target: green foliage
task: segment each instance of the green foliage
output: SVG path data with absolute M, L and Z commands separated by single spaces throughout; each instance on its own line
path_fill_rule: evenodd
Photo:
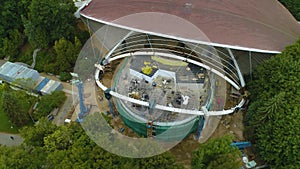
M 6 147 L 0 146 L 0 153 L 1 151 L 0 158 L 0 168 L 3 169 L 25 169 L 23 168 L 38 169 L 42 167 L 40 166 L 43 166 L 45 159 L 46 156 L 41 148 L 36 148 L 26 147 L 22 148 L 18 147 Z
M 91 74 L 93 71 L 94 73 L 94 65 L 98 60 L 98 56 L 102 55 L 99 50 L 82 50 L 76 62 L 76 64 L 74 68 L 74 72 L 78 73 L 79 76 L 82 81 L 86 80 Z M 85 47 L 92 47 L 91 41 L 88 41 L 86 45 L 85 43 Z M 94 52 L 96 53 L 93 53 Z
M 84 31 L 78 30 L 76 33 L 76 37 L 78 37 L 78 38 L 83 45 L 90 37 L 90 33 L 88 31 Z
M 23 16 L 23 20 L 25 28 L 25 32 L 31 45 L 35 48 L 46 48 L 50 45 L 55 41 L 63 37 L 70 39 L 74 37 L 75 29 L 74 27 L 75 23 L 75 18 L 73 14 L 76 10 L 75 5 L 74 7 L 73 1 L 69 0 L 63 0 L 65 1 L 57 0 L 32 0 L 29 9 L 28 18 L 24 17 Z
M 300 20 L 300 1 L 298 0 L 279 0 L 292 14 L 299 22 Z
M 15 86 L 17 86 L 24 89 L 28 91 L 32 91 L 37 82 L 38 81 L 35 81 L 31 78 L 20 78 L 16 79 L 11 83 Z
M 31 121 L 30 117 L 28 112 L 32 104 L 34 99 L 33 97 L 26 94 L 25 92 L 21 91 L 13 91 L 8 88 L 2 92 L 2 105 L 1 109 L 3 109 L 3 110 L 9 118 L 17 127 L 21 127 L 30 123 Z
M 61 38 L 59 41 L 55 41 L 54 50 L 56 54 L 56 63 L 57 73 L 70 70 L 74 66 L 78 55 L 81 49 L 81 43 L 77 37 L 75 37 L 75 43 L 73 46 L 72 42 L 69 41 L 64 38 Z
M 61 81 L 67 81 L 72 79 L 72 77 L 70 73 L 66 72 L 60 72 L 59 75 Z
M 44 146 L 44 137 L 53 133 L 57 130 L 57 126 L 56 126 L 49 121 L 49 120 L 45 118 L 41 118 L 34 127 L 26 127 L 22 128 L 20 132 L 23 139 L 24 139 L 24 143 L 28 146 L 33 146 L 40 147 Z
M 299 74 L 300 66 L 299 62 L 300 50 L 300 39 L 293 45 L 288 47 L 280 54 L 274 57 L 267 61 L 262 65 L 258 67 L 253 73 L 254 80 L 250 83 L 249 88 L 251 92 L 251 99 L 255 100 L 260 99 L 267 99 L 274 96 L 281 91 L 285 91 L 288 95 L 299 95 L 300 93 L 299 86 L 300 88 L 300 81 Z
M 8 36 L 2 39 L 3 46 L 2 48 L 2 52 L 6 55 L 4 56 L 16 57 L 19 53 L 20 48 L 23 43 L 23 38 L 21 33 L 16 29 L 9 31 Z
M 35 119 L 39 119 L 39 118 L 47 116 L 54 108 L 58 108 L 63 104 L 66 99 L 64 92 L 60 91 L 55 91 L 49 95 L 46 95 L 42 96 L 38 104 L 37 109 L 33 114 L 33 115 Z
M 18 128 L 11 122 L 7 115 L 3 110 L 2 108 L 3 106 L 3 98 L 2 100 L 3 96 L 2 95 L 5 90 L 6 90 L 7 86 L 6 84 L 0 84 L 0 132 L 15 133 L 19 132 L 18 131 Z M 11 128 L 12 127 L 14 128 Z
M 46 72 L 53 73 L 57 70 L 56 69 L 54 64 L 56 60 L 56 56 L 53 51 L 54 50 L 49 49 L 47 50 L 41 50 L 41 51 L 37 53 L 36 60 L 36 64 L 35 69 L 39 71 L 40 72 Z M 32 59 L 32 56 L 31 57 Z
M 22 52 L 20 52 L 20 54 L 16 57 L 10 57 L 9 61 L 12 62 L 21 62 L 26 64 L 31 65 L 33 61 L 33 56 L 32 58 L 33 53 L 33 49 L 31 49 L 31 48 L 29 45 L 25 47 L 28 48 Z
M 138 159 L 136 161 L 136 166 L 141 169 L 155 169 L 159 168 L 170 169 L 176 169 L 183 168 L 183 167 L 177 164 L 173 156 L 168 152 L 164 153 L 163 154 L 148 158 Z
M 71 123 L 67 125 L 58 127 L 52 124 L 46 119 L 40 119 L 38 124 L 34 126 L 25 128 L 21 130 L 21 135 L 24 139 L 24 144 L 18 147 L 11 148 L 7 147 L 0 147 L 0 168 L 31 168 L 62 169 L 60 168 L 69 169 L 76 168 L 80 169 L 91 168 L 120 169 L 118 168 L 131 169 L 151 169 L 162 168 L 171 169 L 184 168 L 176 164 L 173 156 L 169 153 L 165 153 L 154 157 L 142 159 L 136 159 L 124 158 L 110 153 L 97 146 L 85 133 L 85 132 L 78 123 Z
M 0 12 L 1 10 L 0 17 L 1 17 L 0 24 L 0 58 L 4 58 L 6 56 L 11 56 L 16 57 L 16 56 L 19 52 L 20 46 L 21 46 L 23 42 L 23 38 L 22 34 L 23 24 L 20 16 L 22 11 L 21 9 L 22 7 L 20 2 L 16 1 L 1 1 L 0 4 Z
M 193 155 L 191 164 L 192 168 L 197 169 L 211 169 L 222 168 L 239 169 L 241 166 L 241 153 L 237 148 L 230 146 L 232 139 L 233 138 L 228 135 L 225 136 L 221 138 L 213 139 L 212 139 L 205 143 L 201 144 L 199 148 L 197 150 L 193 152 Z
M 273 168 L 294 168 L 291 166 L 300 166 L 300 152 L 298 151 L 300 148 L 300 104 L 299 106 L 300 98 L 299 96 L 300 92 L 300 70 L 300 39 L 293 45 L 289 46 L 281 53 L 267 61 L 255 70 L 253 76 L 253 80 L 250 84 L 250 88 L 252 103 L 249 108 L 245 118 L 245 132 L 248 139 L 253 143 L 261 158 L 267 162 Z

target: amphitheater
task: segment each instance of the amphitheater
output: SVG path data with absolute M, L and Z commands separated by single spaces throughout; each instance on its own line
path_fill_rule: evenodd
M 168 0 L 162 2 L 157 0 L 146 1 L 117 0 L 113 2 L 106 0 L 94 0 L 88 2 L 80 8 L 80 16 L 93 34 L 89 53 L 93 55 L 97 70 L 94 75 L 97 86 L 108 98 L 112 98 L 110 112 L 115 109 L 125 124 L 141 136 L 162 139 L 181 139 L 196 131 L 196 139 L 207 139 L 215 129 L 221 116 L 233 113 L 242 107 L 246 100 L 244 91 L 246 84 L 243 76 L 248 74 L 251 78 L 253 68 L 283 50 L 285 46 L 294 42 L 300 33 L 299 25 L 287 10 L 277 1 L 233 0 L 216 3 L 205 0 L 189 2 L 178 0 L 174 1 Z M 103 79 L 106 73 L 112 74 L 112 85 L 108 87 Z M 173 135 L 164 135 L 163 133 L 170 128 L 174 129 Z M 234 100 L 234 104 L 229 106 L 227 104 L 229 100 Z M 271 12 L 264 9 L 273 8 Z

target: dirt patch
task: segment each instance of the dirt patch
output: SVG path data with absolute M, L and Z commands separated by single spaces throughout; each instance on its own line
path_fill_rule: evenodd
M 229 115 L 223 116 L 217 128 L 213 134 L 212 134 L 211 138 L 216 138 L 221 137 L 227 134 L 232 134 L 234 137 L 234 141 L 245 141 L 245 139 L 243 135 L 244 128 L 243 123 L 243 112 L 239 111 L 239 112 Z
M 77 28 L 81 31 L 89 31 L 88 27 L 86 26 L 84 22 L 80 19 L 78 19 L 77 22 Z
M 227 134 L 232 134 L 234 137 L 234 141 L 245 141 L 243 134 L 244 127 L 242 122 L 243 120 L 243 112 L 239 112 L 231 115 L 229 115 L 223 116 L 216 130 L 215 131 L 209 139 L 221 137 Z M 180 143 L 170 150 L 170 151 L 175 157 L 178 162 L 184 165 L 185 168 L 191 168 L 190 163 L 191 165 L 192 154 L 200 145 L 200 143 L 194 139 L 194 134 L 192 134 L 187 138 L 185 139 Z M 252 152 L 252 156 L 254 156 Z
M 244 141 L 243 130 L 244 130 L 243 121 L 243 112 L 239 111 L 230 115 L 223 116 L 217 128 L 210 138 L 222 137 L 230 132 L 234 137 L 234 141 Z M 171 149 L 170 151 L 175 157 L 177 162 L 184 165 L 185 168 L 191 168 L 190 163 L 191 165 L 192 154 L 194 150 L 199 149 L 200 143 L 194 139 L 195 134 L 191 134 L 180 143 Z M 122 128 L 124 129 L 123 134 L 132 137 L 138 137 L 131 128 L 127 127 L 119 116 L 111 120 L 111 124 L 114 129 L 118 131 Z M 112 79 L 114 79 L 115 74 L 112 72 L 118 72 L 122 61 L 118 62 L 113 64 L 112 63 L 110 71 L 106 72 L 102 78 L 101 82 L 106 86 L 109 87 L 112 85 Z M 104 92 L 101 89 L 97 88 L 98 99 L 97 99 L 100 110 L 105 110 L 109 111 L 109 107 L 107 101 L 104 96 Z M 234 98 L 226 97 L 228 98 L 224 106 L 229 108 L 234 106 L 237 104 L 238 100 Z M 227 91 L 231 89 L 227 85 Z M 231 95 L 228 92 L 227 95 Z
M 190 136 L 185 139 L 169 151 L 175 156 L 177 162 L 184 165 L 185 168 L 191 168 L 190 164 L 191 164 L 192 155 L 193 151 L 195 151 L 200 145 L 200 143 L 194 139 L 194 134 L 191 134 Z

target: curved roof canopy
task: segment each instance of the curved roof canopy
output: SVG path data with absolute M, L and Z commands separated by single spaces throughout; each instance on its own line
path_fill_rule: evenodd
M 295 42 L 300 35 L 300 25 L 289 12 L 276 0 L 163 0 L 92 0 L 86 7 L 82 9 L 80 13 L 84 17 L 106 24 L 137 31 L 159 35 L 165 35 L 169 37 L 199 42 L 208 42 L 215 46 L 220 46 L 243 50 L 271 53 L 277 53 L 283 50 L 286 46 Z M 207 38 L 200 38 L 193 35 L 193 31 L 181 29 L 177 24 L 182 24 L 184 20 L 188 21 L 198 28 Z M 145 12 L 155 12 L 173 15 L 180 17 L 177 21 L 168 18 L 161 15 L 155 15 L 162 17 L 153 17 L 154 15 L 141 15 L 121 20 L 119 18 L 130 15 Z

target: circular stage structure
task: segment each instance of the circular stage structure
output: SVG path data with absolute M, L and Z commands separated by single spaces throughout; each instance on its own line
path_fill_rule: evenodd
M 237 74 L 237 70 L 232 62 L 231 57 L 226 55 L 220 57 L 217 50 L 210 46 L 197 44 L 131 31 L 126 33 L 122 32 L 117 36 L 114 30 L 115 45 L 102 56 L 96 64 L 97 69 L 95 75 L 96 82 L 99 88 L 108 95 L 113 98 L 113 104 L 127 126 L 143 137 L 153 137 L 165 140 L 181 139 L 198 130 L 198 138 L 202 129 L 205 125 L 205 120 L 209 121 L 209 117 L 223 115 L 231 113 L 243 104 L 245 100 L 241 99 L 239 104 L 229 109 L 224 110 L 226 98 L 226 83 L 230 84 L 238 90 L 240 89 L 240 80 Z M 112 67 L 117 61 L 119 65 L 113 69 L 109 68 L 113 75 L 111 86 L 105 86 L 102 79 L 106 72 L 107 67 Z M 93 41 L 94 44 L 100 44 L 104 36 L 103 30 L 95 33 Z M 171 128 L 173 129 L 172 134 L 163 134 Z M 109 35 L 107 30 L 105 36 Z
M 162 153 L 173 147 L 192 132 L 196 131 L 196 138 L 200 142 L 204 142 L 209 138 L 216 128 L 222 115 L 230 114 L 242 107 L 245 101 L 244 89 L 245 85 L 243 75 L 251 75 L 254 68 L 295 41 L 300 32 L 299 25 L 291 15 L 277 1 L 258 1 L 252 0 L 250 4 L 237 0 L 217 3 L 208 1 L 196 1 L 190 2 L 167 0 L 163 2 L 158 0 L 144 1 L 118 0 L 114 2 L 107 0 L 88 0 L 78 11 L 82 19 L 93 34 L 82 50 L 76 64 L 74 72 L 79 74 L 78 78 L 83 84 L 79 85 L 80 111 L 78 117 L 85 117 L 81 124 L 89 136 L 99 145 L 108 151 L 122 156 L 135 158 L 148 157 Z M 101 115 L 109 113 L 114 117 L 118 113 L 126 125 L 142 137 L 136 138 L 129 129 L 122 124 L 118 117 L 111 120 Z M 271 13 L 265 9 L 270 6 L 274 9 Z M 115 124 L 108 126 L 106 122 Z M 91 80 L 94 75 L 95 82 Z
M 142 103 L 134 103 L 124 99 L 115 99 L 115 104 L 117 109 L 126 125 L 133 129 L 137 133 L 145 137 L 154 136 L 163 139 L 169 139 L 182 138 L 187 135 L 186 131 L 192 132 L 196 130 L 200 117 L 197 111 L 204 105 L 207 97 L 207 88 L 208 78 L 205 69 L 189 63 L 169 58 L 177 56 L 173 54 L 146 52 L 135 52 L 132 56 L 125 59 L 113 80 L 114 82 L 113 88 L 120 94 L 148 103 L 145 105 Z M 176 128 L 176 133 L 167 136 L 165 135 L 160 135 L 171 127 Z

